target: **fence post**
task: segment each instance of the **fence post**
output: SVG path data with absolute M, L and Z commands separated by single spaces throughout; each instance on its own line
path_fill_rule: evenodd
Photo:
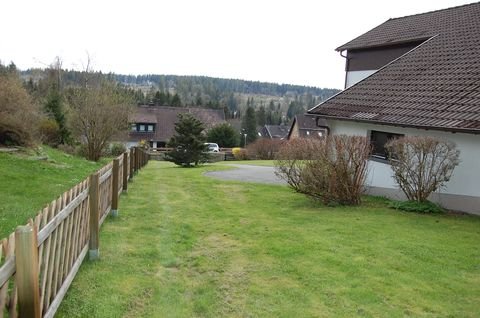
M 119 194 L 118 196 L 119 182 L 119 166 L 120 160 L 117 158 L 113 160 L 112 175 L 112 201 L 110 214 L 114 217 L 118 216 L 118 200 Z
M 134 147 L 130 148 L 130 170 L 129 179 L 131 180 L 133 179 L 134 169 L 134 148 L 132 148 Z
M 15 236 L 15 251 L 16 277 L 19 317 L 32 317 L 39 318 L 41 314 L 40 309 L 39 269 L 38 260 L 38 253 L 37 234 L 35 229 L 29 225 L 16 227 Z
M 140 167 L 139 168 L 140 151 L 138 147 L 135 147 L 135 172 L 138 173 L 138 171 Z
M 99 173 L 97 172 L 90 175 L 89 194 L 89 198 L 90 218 L 89 222 L 90 227 L 89 248 L 89 260 L 97 260 L 99 257 Z
M 122 185 L 122 189 L 125 193 L 128 189 L 128 153 L 126 152 L 124 153 L 123 154 L 123 176 Z

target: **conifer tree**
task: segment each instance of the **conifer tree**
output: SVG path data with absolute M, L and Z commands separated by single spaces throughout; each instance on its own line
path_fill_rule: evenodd
M 207 162 L 208 156 L 205 144 L 206 140 L 203 134 L 204 128 L 203 123 L 190 114 L 179 114 L 179 121 L 175 125 L 175 135 L 170 140 L 168 144 L 173 150 L 166 153 L 165 160 L 173 162 L 177 165 L 187 167 L 196 166 L 200 163 Z
M 247 134 L 246 140 L 247 144 L 251 143 L 255 141 L 257 137 L 257 129 L 256 131 L 257 122 L 254 108 L 252 106 L 248 106 L 250 107 L 247 107 L 245 115 L 243 119 L 242 126 L 242 130 L 244 134 Z

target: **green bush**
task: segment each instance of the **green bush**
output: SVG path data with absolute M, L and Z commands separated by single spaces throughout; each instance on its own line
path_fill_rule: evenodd
M 115 157 L 119 156 L 125 152 L 126 152 L 126 148 L 124 144 L 122 143 L 116 142 L 118 143 L 111 143 L 109 151 L 111 156 Z
M 443 213 L 446 211 L 437 204 L 429 201 L 420 202 L 414 201 L 408 200 L 410 201 L 394 201 L 389 204 L 391 208 L 408 212 L 425 213 Z
M 86 158 L 88 153 L 87 144 L 80 144 L 75 147 L 75 155 Z
M 215 126 L 208 131 L 207 136 L 207 141 L 217 143 L 221 147 L 236 147 L 239 142 L 239 134 L 231 125 L 227 123 L 223 123 Z
M 41 137 L 41 141 L 45 144 L 46 144 L 52 147 L 57 147 L 61 142 L 61 138 L 59 126 L 55 120 L 47 118 L 44 118 L 40 123 L 39 128 L 39 132 Z

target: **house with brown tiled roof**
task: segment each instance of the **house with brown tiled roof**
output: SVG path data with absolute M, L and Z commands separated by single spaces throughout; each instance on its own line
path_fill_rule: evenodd
M 216 109 L 196 108 L 178 107 L 156 106 L 138 106 L 130 119 L 130 132 L 129 130 L 126 144 L 129 147 L 136 145 L 143 140 L 149 143 L 150 147 L 156 148 L 159 147 L 165 147 L 168 141 L 175 134 L 175 123 L 179 120 L 178 115 L 180 114 L 189 113 L 202 122 L 207 130 L 218 124 L 225 123 L 225 115 L 223 110 Z
M 328 127 L 326 121 L 322 118 L 318 118 L 313 116 L 309 116 L 304 114 L 300 114 L 295 116 L 290 127 L 287 137 L 287 139 L 304 138 L 322 138 L 326 136 L 328 132 Z
M 332 134 L 364 135 L 371 139 L 374 149 L 373 156 L 369 163 L 368 188 L 371 193 L 396 198 L 403 198 L 392 178 L 392 171 L 386 159 L 384 144 L 394 136 L 421 135 L 430 135 L 453 141 L 460 151 L 461 161 L 445 188 L 432 195 L 431 199 L 450 209 L 480 214 L 480 168 L 478 161 L 480 152 L 480 2 L 467 5 L 388 20 L 370 31 L 337 48 L 341 55 L 346 58 L 346 73 L 345 90 L 309 110 L 309 114 L 321 117 L 326 121 Z

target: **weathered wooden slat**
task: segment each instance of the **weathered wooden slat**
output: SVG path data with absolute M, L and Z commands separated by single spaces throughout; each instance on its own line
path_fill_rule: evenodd
M 14 256 L 6 261 L 0 269 L 0 286 L 2 286 L 12 277 L 15 272 L 15 261 Z
M 112 208 L 108 207 L 107 208 L 103 214 L 100 220 L 99 221 L 99 225 L 101 226 L 105 220 L 108 215 L 109 215 L 111 209 Z
M 56 227 L 49 237 L 51 241 L 50 240 L 51 249 L 49 255 L 48 265 L 46 278 L 46 284 L 43 301 L 43 311 L 49 307 L 52 291 L 51 293 L 52 287 L 53 275 L 55 258 L 57 246 L 57 235 L 58 231 Z M 57 210 L 57 205 L 61 204 L 58 200 L 51 204 L 51 211 L 54 218 Z
M 45 303 L 46 288 L 46 284 L 49 271 L 49 266 L 51 257 L 52 235 L 50 235 L 42 246 L 46 246 L 44 248 L 45 253 L 43 262 L 44 264 L 42 269 L 40 273 L 40 291 L 41 289 L 40 299 L 41 303 L 40 304 L 41 312 L 43 312 L 43 308 Z M 55 209 L 50 206 L 47 209 L 47 222 L 53 218 Z
M 78 206 L 74 212 L 73 217 L 73 222 L 71 222 L 77 226 L 73 226 L 72 235 L 72 243 L 71 252 L 69 260 L 69 267 L 71 268 L 77 256 L 77 243 L 79 239 L 81 230 L 82 226 L 83 228 L 82 215 L 85 204 L 88 204 L 88 199 L 83 201 L 82 202 L 79 206 Z M 84 182 L 81 187 L 80 191 L 83 191 L 86 187 L 85 182 Z
M 66 254 L 64 260 L 64 266 L 63 277 L 67 276 L 71 268 L 71 264 L 70 262 L 72 250 L 72 245 L 71 247 L 73 229 L 80 225 L 74 223 L 74 217 L 77 210 L 78 212 L 79 206 L 77 206 L 72 212 L 67 219 L 67 225 L 68 223 L 67 231 Z M 76 197 L 81 190 L 80 189 L 80 184 L 74 187 L 73 196 Z
M 90 215 L 89 227 L 90 229 L 89 244 L 89 256 L 90 260 L 95 260 L 99 258 L 99 195 L 99 177 L 98 173 L 90 175 L 89 199 L 90 203 L 89 205 Z
M 118 209 L 119 189 L 120 175 L 119 177 L 120 171 L 120 163 L 119 159 L 115 159 L 113 162 L 112 174 L 111 197 L 111 211 L 114 216 L 116 216 Z
M 42 210 L 41 217 L 41 222 L 38 232 L 48 223 L 48 207 L 46 207 Z M 43 256 L 44 248 L 45 248 L 44 244 L 41 244 L 39 248 L 39 266 L 40 276 L 42 272 L 42 267 L 44 263 Z
M 70 217 L 67 217 L 66 217 L 62 223 L 63 227 L 63 236 L 61 237 L 62 243 L 62 247 L 60 255 L 60 259 L 59 270 L 57 274 L 58 278 L 57 279 L 57 291 L 61 286 L 63 281 L 65 262 L 65 258 L 67 251 L 67 241 Z M 77 187 L 72 187 L 66 194 L 66 205 L 68 205 L 75 196 L 75 188 Z M 69 216 L 72 214 L 70 212 Z
M 123 154 L 122 175 L 122 187 L 123 191 L 127 191 L 128 187 L 128 152 L 126 152 Z
M 102 175 L 101 176 L 99 180 L 99 184 L 101 184 L 105 182 L 112 174 L 112 169 L 110 169 Z
M 10 293 L 9 302 L 8 300 L 9 316 L 10 318 L 14 318 L 17 317 L 17 286 L 16 282 L 14 278 L 16 276 L 12 276 L 13 283 L 13 287 L 11 292 Z M 10 257 L 14 258 L 15 250 L 15 246 L 16 242 L 15 237 L 15 233 L 11 233 L 8 240 L 9 244 L 8 243 L 7 253 Z
M 10 295 L 11 295 L 9 301 L 9 318 L 17 318 L 18 316 L 17 307 L 18 299 L 17 290 L 17 286 L 15 280 L 14 281 L 12 291 Z
M 64 208 L 40 231 L 38 235 L 38 239 L 39 245 L 43 243 L 48 236 L 52 233 L 73 210 L 77 206 L 88 196 L 88 189 L 85 189 L 72 201 Z
M 46 318 L 54 317 L 54 316 L 60 305 L 60 304 L 80 267 L 88 251 L 88 244 L 85 245 L 76 261 L 75 262 L 70 272 L 67 276 L 61 287 L 58 292 L 57 295 L 50 305 L 50 307 L 43 317 Z
M 57 245 L 55 258 L 53 274 L 52 279 L 53 279 L 52 286 L 52 295 L 54 298 L 57 292 L 58 278 L 62 249 L 63 247 L 63 243 L 62 239 L 63 239 L 64 224 L 62 221 L 59 225 L 57 230 L 58 232 L 56 239 L 56 245 Z M 59 207 L 59 212 L 58 210 L 57 215 L 61 212 L 60 211 L 64 209 L 67 204 L 67 197 L 66 192 L 61 198 L 61 203 Z

